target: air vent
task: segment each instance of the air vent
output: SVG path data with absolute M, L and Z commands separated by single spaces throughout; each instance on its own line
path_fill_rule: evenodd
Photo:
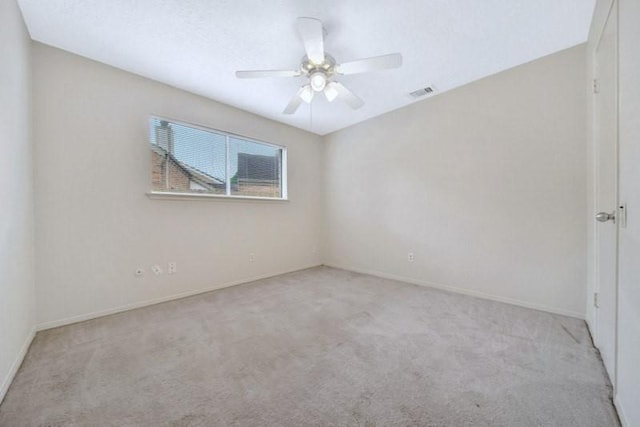
M 430 85 L 410 93 L 410 95 L 414 98 L 418 98 L 434 94 L 435 92 L 435 87 L 432 85 Z

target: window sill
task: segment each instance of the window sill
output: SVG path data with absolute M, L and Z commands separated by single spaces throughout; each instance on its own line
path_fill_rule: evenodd
M 237 196 L 217 195 L 209 194 L 187 193 L 165 192 L 160 192 L 152 191 L 145 194 L 151 199 L 166 200 L 208 200 L 229 201 L 233 200 L 244 201 L 273 202 L 288 202 L 289 198 L 273 198 L 267 197 L 245 196 Z

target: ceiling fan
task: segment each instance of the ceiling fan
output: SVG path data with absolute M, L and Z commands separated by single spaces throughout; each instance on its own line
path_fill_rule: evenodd
M 293 114 L 303 102 L 310 103 L 316 92 L 323 92 L 329 103 L 338 98 L 354 109 L 362 107 L 365 102 L 336 80 L 337 75 L 348 75 L 400 67 L 402 63 L 402 56 L 398 53 L 383 55 L 337 64 L 334 58 L 324 51 L 324 32 L 321 20 L 313 18 L 302 17 L 297 19 L 296 26 L 303 43 L 306 54 L 302 59 L 299 69 L 295 70 L 268 70 L 236 71 L 237 78 L 290 77 L 308 76 L 308 83 L 302 86 L 294 96 L 284 110 L 283 114 Z

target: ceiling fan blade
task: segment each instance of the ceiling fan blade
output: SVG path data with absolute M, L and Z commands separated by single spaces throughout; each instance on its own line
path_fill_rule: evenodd
M 251 70 L 247 71 L 236 71 L 236 78 L 257 78 L 280 77 L 296 77 L 302 74 L 300 71 L 290 70 Z
M 297 93 L 292 98 L 286 108 L 284 109 L 283 114 L 289 114 L 287 115 L 294 114 L 303 101 L 309 103 L 313 97 L 313 92 L 308 84 L 299 89 Z
M 350 106 L 354 110 L 359 108 L 364 105 L 364 101 L 353 93 L 343 85 L 338 82 L 331 82 L 331 87 L 335 89 L 337 93 L 337 97 L 342 100 Z
M 347 62 L 336 66 L 336 72 L 340 74 L 352 74 L 368 72 L 400 67 L 402 64 L 402 55 L 399 53 L 395 53 L 373 57 Z
M 324 53 L 323 30 L 322 23 L 320 20 L 313 18 L 302 17 L 297 19 L 297 28 L 304 45 L 307 56 L 312 63 L 317 64 L 322 64 L 325 59 Z

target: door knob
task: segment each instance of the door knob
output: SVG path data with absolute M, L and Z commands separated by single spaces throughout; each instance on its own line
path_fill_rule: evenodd
M 601 222 L 612 221 L 615 225 L 615 212 L 611 213 L 602 212 L 598 212 L 595 217 L 597 221 Z

